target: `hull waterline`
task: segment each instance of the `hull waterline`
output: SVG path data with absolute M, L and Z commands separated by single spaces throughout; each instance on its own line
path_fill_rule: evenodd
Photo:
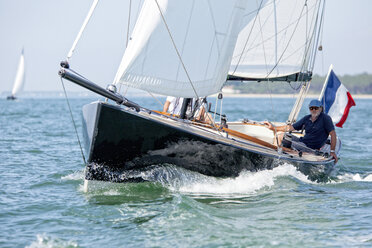
M 117 182 L 133 182 L 144 181 L 140 173 L 158 165 L 169 164 L 177 166 L 209 176 L 220 177 L 237 177 L 242 170 L 255 171 L 271 169 L 284 163 L 290 163 L 312 180 L 317 181 L 327 180 L 329 174 L 332 170 L 334 164 L 332 160 L 314 161 L 309 161 L 289 155 L 278 154 L 278 152 L 249 142 L 241 142 L 226 136 L 201 128 L 193 127 L 186 121 L 174 121 L 154 112 L 137 112 L 126 107 L 102 102 L 94 102 L 83 107 L 83 119 L 84 139 L 88 163 L 85 178 L 89 180 L 95 180 Z

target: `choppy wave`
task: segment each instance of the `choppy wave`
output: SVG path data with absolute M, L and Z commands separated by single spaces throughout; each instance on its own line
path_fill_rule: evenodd
M 372 174 L 365 175 L 361 175 L 358 173 L 354 174 L 350 173 L 346 173 L 342 175 L 338 175 L 337 178 L 339 181 L 340 182 L 349 182 L 353 181 L 364 182 L 372 182 Z
M 372 174 L 364 175 L 347 173 L 343 174 L 337 173 L 328 183 L 318 183 L 310 180 L 292 165 L 286 164 L 276 167 L 271 170 L 264 170 L 255 172 L 245 171 L 241 172 L 239 176 L 234 178 L 219 178 L 207 176 L 172 165 L 167 164 L 163 165 L 158 165 L 150 166 L 148 170 L 134 173 L 136 177 L 140 177 L 152 183 L 159 184 L 164 188 L 173 192 L 177 192 L 189 194 L 204 195 L 209 195 L 225 197 L 234 197 L 244 195 L 252 195 L 256 194 L 262 190 L 269 189 L 276 185 L 283 183 L 283 181 L 279 181 L 280 178 L 285 178 L 307 184 L 338 184 L 355 181 L 362 182 L 372 182 Z M 89 187 L 85 182 L 79 186 L 79 191 L 108 196 L 122 195 L 123 191 L 123 187 L 127 187 L 128 183 L 115 183 L 99 181 L 89 181 Z M 84 171 L 77 171 L 61 178 L 65 180 L 84 180 Z M 152 187 L 156 187 L 154 184 Z M 128 192 L 126 189 L 124 192 Z
M 234 178 L 218 179 L 170 166 L 154 166 L 148 171 L 138 173 L 152 181 L 144 183 L 105 183 L 107 188 L 98 187 L 83 193 L 84 173 L 75 134 L 65 99 L 45 99 L 23 99 L 15 103 L 0 99 L 1 108 L 0 121 L 1 131 L 0 158 L 1 164 L 0 177 L 2 184 L 0 191 L 0 247 L 7 247 L 152 247 L 209 247 L 249 247 L 253 246 L 274 247 L 370 247 L 372 243 L 372 197 L 370 193 L 372 186 L 372 147 L 369 142 L 372 132 L 371 124 L 364 117 L 372 115 L 371 100 L 357 100 L 357 107 L 353 108 L 343 129 L 336 129 L 344 143 L 337 171 L 330 182 L 322 183 L 310 182 L 292 166 L 283 165 L 270 171 L 245 172 Z M 225 100 L 224 111 L 232 122 L 242 117 L 259 120 L 266 119 L 270 104 L 260 104 L 260 112 L 248 107 L 245 113 L 237 113 L 236 106 L 257 106 L 257 99 L 239 99 Z M 286 117 L 293 100 L 274 99 L 274 105 L 278 107 L 271 119 Z M 71 99 L 73 115 L 79 120 L 82 106 L 89 102 L 84 99 Z M 139 103 L 145 98 L 132 99 Z M 81 122 L 77 121 L 77 128 L 81 129 Z M 94 182 L 102 186 L 103 182 Z
M 28 248 L 53 248 L 60 247 L 60 248 L 67 247 L 65 248 L 79 247 L 77 243 L 73 241 L 66 241 L 56 238 L 51 237 L 46 235 L 47 234 L 38 234 L 36 237 L 37 240 L 33 242 L 28 246 L 25 247 Z

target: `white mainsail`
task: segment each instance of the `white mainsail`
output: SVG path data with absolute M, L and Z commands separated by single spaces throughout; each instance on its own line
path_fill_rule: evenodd
M 18 65 L 18 67 L 14 83 L 12 91 L 12 96 L 14 96 L 20 92 L 23 88 L 25 79 L 24 75 L 25 73 L 25 64 L 24 55 L 24 51 L 22 48 L 22 51 Z
M 263 79 L 287 76 L 295 73 L 307 71 L 313 66 L 311 62 L 316 43 L 317 35 L 316 31 L 320 24 L 320 16 L 319 11 L 323 6 L 322 0 L 269 0 L 262 8 L 257 16 L 240 32 L 234 53 L 229 74 L 236 77 L 243 78 L 252 78 Z
M 154 93 L 180 97 L 190 97 L 210 95 L 220 91 L 222 86 L 226 79 L 237 37 L 241 29 L 241 22 L 246 8 L 253 10 L 257 9 L 256 1 L 241 0 L 219 1 L 201 0 L 175 1 L 166 0 L 145 0 L 130 40 L 115 78 L 114 83 L 119 83 Z M 247 18 L 252 18 L 256 15 L 251 15 Z

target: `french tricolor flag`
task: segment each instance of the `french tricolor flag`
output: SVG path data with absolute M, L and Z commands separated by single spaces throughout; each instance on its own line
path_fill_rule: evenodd
M 330 116 L 337 127 L 342 127 L 348 116 L 349 111 L 351 107 L 356 105 L 351 95 L 344 85 L 340 81 L 336 75 L 333 71 L 332 64 L 331 66 L 325 82 L 323 88 L 321 95 L 319 99 L 323 104 L 325 113 L 326 113 Z

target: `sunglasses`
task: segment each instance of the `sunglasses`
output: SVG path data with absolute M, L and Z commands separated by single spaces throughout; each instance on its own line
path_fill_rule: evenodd
M 309 107 L 310 110 L 318 110 L 320 108 L 318 107 Z

